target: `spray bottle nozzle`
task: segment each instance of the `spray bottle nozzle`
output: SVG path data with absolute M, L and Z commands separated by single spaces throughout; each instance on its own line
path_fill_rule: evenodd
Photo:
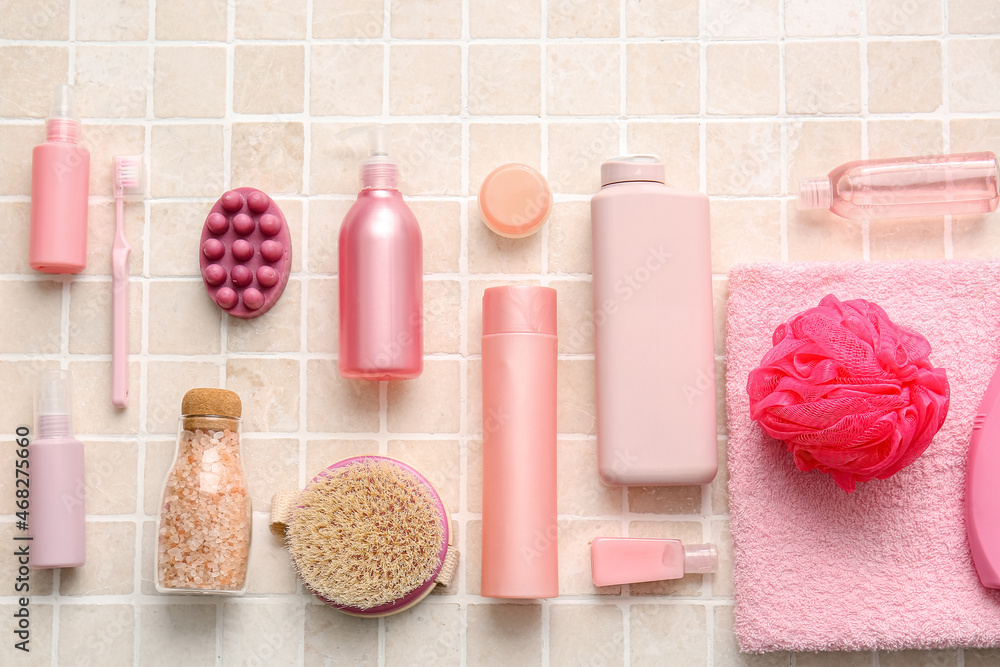
M 389 158 L 391 147 L 391 126 L 383 124 L 373 124 L 373 125 L 353 127 L 338 132 L 335 138 L 346 141 L 359 136 L 363 136 L 367 147 L 367 157 L 362 161 L 361 172 L 362 187 L 366 189 L 395 189 L 399 179 L 399 171 L 396 162 Z
M 37 421 L 36 431 L 39 437 L 55 435 L 69 435 L 71 428 L 71 408 L 72 376 L 70 371 L 60 370 L 40 371 L 37 377 L 35 396 L 35 413 Z
M 79 132 L 79 121 L 75 114 L 75 98 L 73 86 L 66 84 L 59 84 L 55 86 L 52 108 L 46 123 L 48 141 L 63 141 L 73 143 L 77 143 Z

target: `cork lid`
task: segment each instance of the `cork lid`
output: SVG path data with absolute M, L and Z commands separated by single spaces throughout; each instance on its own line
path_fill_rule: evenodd
M 184 419 L 184 426 L 185 430 L 206 429 L 220 429 L 236 430 L 242 411 L 242 404 L 238 395 L 234 392 L 228 390 L 216 388 L 195 388 L 188 391 L 182 399 L 181 412 Z

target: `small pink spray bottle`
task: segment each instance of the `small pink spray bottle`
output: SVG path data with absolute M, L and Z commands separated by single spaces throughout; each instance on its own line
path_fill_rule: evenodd
M 369 133 L 369 156 L 363 163 L 361 172 L 363 189 L 345 217 L 339 234 L 339 373 L 346 378 L 373 380 L 398 380 L 417 378 L 423 369 L 422 303 L 422 237 L 418 221 L 397 188 L 399 177 L 398 165 L 387 156 L 388 129 L 383 125 L 363 129 Z
M 90 155 L 88 150 L 78 144 L 80 124 L 74 113 L 73 87 L 69 85 L 56 86 L 52 112 L 46 122 L 47 141 L 33 149 L 29 255 L 29 264 L 34 270 L 56 274 L 81 272 L 86 264 L 87 229 Z

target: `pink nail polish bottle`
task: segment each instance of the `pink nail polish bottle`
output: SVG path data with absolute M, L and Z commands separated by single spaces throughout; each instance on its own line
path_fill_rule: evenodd
M 52 111 L 46 123 L 47 141 L 33 149 L 29 255 L 29 264 L 33 269 L 48 273 L 78 273 L 85 268 L 86 260 L 90 154 L 88 150 L 78 144 L 80 124 L 74 113 L 73 87 L 59 84 L 56 88 Z

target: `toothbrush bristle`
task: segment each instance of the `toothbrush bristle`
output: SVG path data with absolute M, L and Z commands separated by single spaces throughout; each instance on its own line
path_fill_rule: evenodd
M 142 197 L 144 193 L 142 158 L 140 154 L 130 156 L 118 156 L 114 157 L 115 175 L 115 187 L 117 192 L 121 192 L 123 197 Z

